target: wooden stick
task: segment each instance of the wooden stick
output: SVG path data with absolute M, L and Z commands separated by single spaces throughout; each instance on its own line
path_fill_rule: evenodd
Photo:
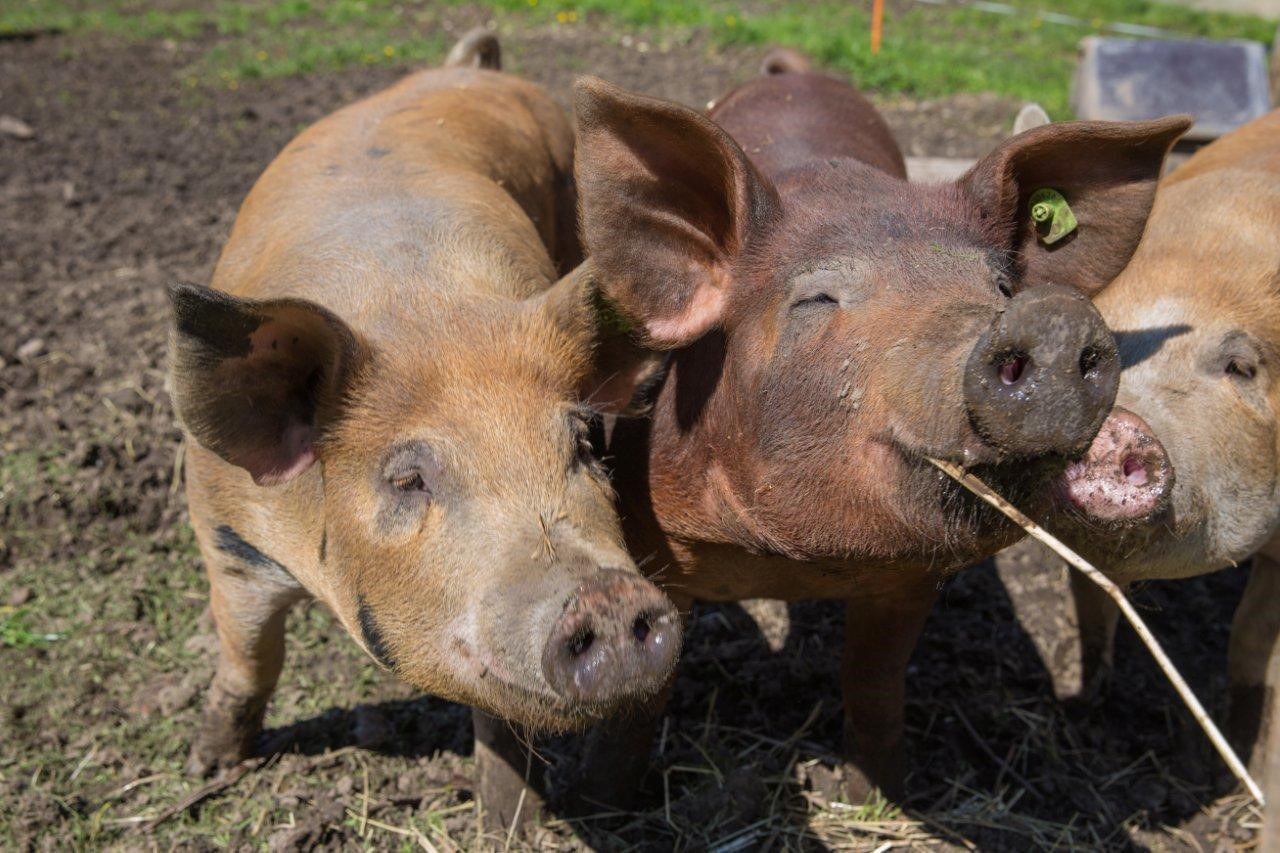
M 931 458 L 930 462 L 1022 527 L 1029 535 L 1043 543 L 1082 573 L 1114 600 L 1151 653 L 1229 768 L 1259 804 L 1265 806 L 1265 799 L 1262 791 L 1209 716 L 1123 592 L 1114 582 L 1055 537 L 1042 528 L 979 479 L 953 463 Z

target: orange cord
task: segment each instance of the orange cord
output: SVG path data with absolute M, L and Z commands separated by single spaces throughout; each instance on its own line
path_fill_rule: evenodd
M 871 27 L 871 54 L 876 55 L 880 52 L 882 29 L 884 0 L 873 0 Z

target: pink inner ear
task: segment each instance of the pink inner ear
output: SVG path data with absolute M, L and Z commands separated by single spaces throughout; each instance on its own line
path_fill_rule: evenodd
M 252 476 L 256 484 L 262 486 L 272 486 L 284 484 L 294 479 L 312 466 L 316 460 L 313 442 L 313 431 L 310 425 L 292 421 L 285 429 L 277 446 L 266 449 L 252 458 L 244 460 L 244 466 Z
M 697 289 L 692 297 L 679 313 L 671 317 L 649 319 L 644 326 L 650 339 L 656 343 L 669 347 L 683 346 L 691 343 L 711 331 L 722 319 L 724 304 L 724 290 L 718 286 L 704 284 Z

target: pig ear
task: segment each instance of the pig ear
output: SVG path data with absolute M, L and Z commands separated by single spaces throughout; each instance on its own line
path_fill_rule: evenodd
M 354 335 L 342 321 L 320 307 L 302 300 L 250 301 L 197 285 L 177 284 L 168 291 L 174 314 L 170 337 L 173 395 L 178 416 L 196 441 L 230 463 L 247 470 L 260 486 L 288 482 L 309 468 L 316 459 L 315 442 L 323 421 L 331 416 L 359 351 Z
M 713 122 L 694 111 L 672 103 L 629 93 L 590 77 L 575 84 L 576 170 L 584 242 L 597 267 L 604 293 L 626 319 L 635 322 L 640 339 L 657 349 L 672 349 L 692 342 L 720 324 L 733 264 L 756 228 L 772 217 L 778 206 L 776 191 L 755 169 L 739 146 Z
M 592 357 L 578 385 L 579 398 L 597 412 L 604 414 L 634 415 L 640 413 L 644 403 L 644 391 L 660 376 L 666 361 L 666 355 L 641 345 L 636 341 L 633 328 L 600 291 L 593 261 L 589 259 L 539 297 L 543 309 L 557 326 L 574 338 L 590 337 L 592 341 Z
M 1103 289 L 1127 264 L 1141 238 L 1154 197 L 1164 158 L 1173 144 L 1192 124 L 1188 117 L 1176 116 L 1145 122 L 1071 122 L 1041 125 L 1008 139 L 960 179 L 960 186 L 978 202 L 986 219 L 994 225 L 1019 259 L 1024 281 L 1029 285 L 1052 282 L 1067 285 L 1091 295 Z M 1034 207 L 1041 220 L 1032 219 Z

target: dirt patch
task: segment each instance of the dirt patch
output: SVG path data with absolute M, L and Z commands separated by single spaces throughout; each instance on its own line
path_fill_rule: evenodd
M 262 845 L 278 849 L 431 843 L 481 846 L 470 791 L 469 715 L 459 706 L 416 694 L 378 673 L 320 607 L 300 609 L 291 619 L 288 662 L 261 745 L 274 758 L 230 788 L 138 837 L 136 828 L 199 786 L 180 772 L 214 655 L 197 556 L 185 520 L 176 429 L 164 385 L 165 284 L 175 280 L 206 281 L 243 196 L 271 157 L 302 127 L 344 103 L 388 84 L 406 69 L 371 68 L 215 90 L 180 88 L 177 73 L 191 61 L 183 46 L 49 36 L 0 43 L 1 110 L 35 129 L 32 141 L 0 136 L 0 610 L 6 626 L 0 661 L 0 843 L 21 848 Z M 1248 841 L 1257 816 L 1228 791 L 1224 771 L 1135 641 L 1122 634 L 1113 689 L 1086 714 L 1071 717 L 1053 700 L 1049 683 L 992 570 L 968 572 L 946 587 L 910 672 L 908 713 L 913 768 L 906 811 L 841 808 L 824 797 L 840 721 L 837 684 L 840 608 L 833 604 L 702 608 L 696 613 L 675 694 L 646 784 L 645 811 L 633 817 L 543 827 L 517 844 L 567 847 L 761 845 L 877 847 L 886 841 L 1015 850 L 1038 844 L 1174 847 L 1189 833 L 1210 844 Z M 564 101 L 573 76 L 592 72 L 633 88 L 699 105 L 755 72 L 760 51 L 716 51 L 695 35 L 665 42 L 582 27 L 507 33 L 510 67 L 546 84 Z M 1226 630 L 1244 576 L 1237 570 L 1202 580 L 1149 587 L 1138 599 L 1210 708 L 1221 712 Z M 969 96 L 923 103 L 892 100 L 885 112 L 909 154 L 977 157 L 1002 136 L 1016 106 L 997 97 Z M 577 741 L 561 738 L 544 749 L 559 779 L 576 761 Z M 441 18 L 457 31 L 479 19 L 464 9 Z

